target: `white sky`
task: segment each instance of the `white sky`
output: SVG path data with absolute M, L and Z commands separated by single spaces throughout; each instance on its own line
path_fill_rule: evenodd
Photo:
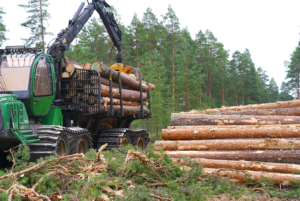
M 299 13 L 300 1 L 294 0 L 192 0 L 178 1 L 164 0 L 153 0 L 149 1 L 133 0 L 107 0 L 107 2 L 115 7 L 121 16 L 123 24 L 129 25 L 134 13 L 138 13 L 140 20 L 147 7 L 150 7 L 159 19 L 162 20 L 161 16 L 167 12 L 168 4 L 171 4 L 173 9 L 180 21 L 181 28 L 187 27 L 193 38 L 199 30 L 211 30 L 217 39 L 225 45 L 225 48 L 230 50 L 230 54 L 237 50 L 242 52 L 247 48 L 249 49 L 256 67 L 262 67 L 270 77 L 274 77 L 279 86 L 285 78 L 285 68 L 283 64 L 284 60 L 289 60 L 290 55 L 298 44 L 299 39 L 300 11 Z M 7 14 L 3 17 L 9 31 L 8 35 L 9 41 L 5 42 L 4 46 L 9 45 L 19 45 L 24 43 L 19 39 L 28 37 L 30 31 L 25 28 L 21 28 L 20 23 L 25 21 L 27 14 L 23 9 L 16 5 L 29 2 L 26 0 L 16 0 L 12 1 L 0 0 L 0 5 Z M 49 0 L 50 4 L 48 10 L 52 16 L 49 22 L 48 30 L 56 35 L 61 29 L 65 28 L 80 4 L 83 0 Z M 46 37 L 47 43 L 55 36 Z M 99 15 L 95 11 L 94 16 Z

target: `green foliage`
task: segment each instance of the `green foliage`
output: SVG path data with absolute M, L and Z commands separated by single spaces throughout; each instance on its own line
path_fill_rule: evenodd
M 28 0 L 28 4 L 21 4 L 17 6 L 24 8 L 28 14 L 27 20 L 23 23 L 21 23 L 21 26 L 24 27 L 29 28 L 31 32 L 31 37 L 24 39 L 23 37 L 22 40 L 24 40 L 26 46 L 36 46 L 41 48 L 45 51 L 45 45 L 44 36 L 47 35 L 54 35 L 50 32 L 47 32 L 46 26 L 46 22 L 50 19 L 50 15 L 46 9 L 49 5 L 48 0 Z
M 115 16 L 123 33 L 122 41 L 123 45 L 123 63 L 137 68 L 141 71 L 143 79 L 155 84 L 156 89 L 150 93 L 153 119 L 133 121 L 131 128 L 143 128 L 148 130 L 152 142 L 160 138 L 160 130 L 167 127 L 170 123 L 170 114 L 174 112 L 187 111 L 194 109 L 198 110 L 215 107 L 262 103 L 283 99 L 290 100 L 290 89 L 285 84 L 280 93 L 276 82 L 270 82 L 267 74 L 261 67 L 256 68 L 250 52 L 247 48 L 244 52 L 234 51 L 230 59 L 229 52 L 210 30 L 199 31 L 194 40 L 187 28 L 180 28 L 180 22 L 170 4 L 166 13 L 162 16 L 163 20 L 159 21 L 153 12 L 151 8 L 147 8 L 144 14 L 140 17 L 134 13 L 130 26 L 124 26 L 118 13 L 114 8 L 110 10 Z M 107 65 L 115 63 L 109 56 L 112 44 L 111 40 L 100 18 L 92 18 L 82 30 L 75 40 L 70 51 L 66 51 L 66 56 L 78 62 L 85 63 L 99 61 Z M 115 50 L 111 56 L 115 57 Z
M 3 10 L 2 6 L 1 8 L 0 6 L 0 47 L 2 46 L 3 42 L 4 42 L 9 39 L 5 37 L 7 36 L 5 35 L 8 30 L 6 28 L 5 24 L 3 22 L 3 15 L 6 14 Z
M 19 145 L 17 151 L 13 150 L 12 151 L 13 157 L 11 154 L 7 156 L 7 160 L 11 162 L 13 159 L 14 157 L 16 166 L 17 170 L 18 169 L 23 167 L 27 165 L 27 161 L 28 162 L 30 158 L 29 147 L 24 144 L 20 144 L 22 145 Z

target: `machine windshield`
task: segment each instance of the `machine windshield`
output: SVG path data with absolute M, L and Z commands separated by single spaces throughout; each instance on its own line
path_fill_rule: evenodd
M 21 54 L 5 55 L 1 57 L 0 64 L 0 80 L 1 82 L 0 93 L 2 93 L 6 92 L 15 94 L 18 98 L 25 98 L 29 97 L 29 85 L 30 71 L 32 64 L 35 59 L 35 54 L 31 54 L 27 53 L 29 54 Z

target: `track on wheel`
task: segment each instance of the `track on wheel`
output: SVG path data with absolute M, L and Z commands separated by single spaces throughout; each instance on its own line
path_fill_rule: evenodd
M 123 142 L 128 142 L 128 144 L 138 145 L 137 144 L 140 138 L 144 143 L 142 148 L 145 149 L 149 143 L 150 139 L 148 134 L 146 130 L 142 129 L 138 129 L 120 128 L 113 128 L 111 129 L 106 129 L 102 130 L 99 134 L 97 148 L 99 148 L 103 145 L 107 143 L 109 145 L 105 148 L 109 150 L 117 147 L 118 139 L 119 134 L 121 136 L 121 140 L 119 145 L 119 149 L 120 149 L 125 146 Z
M 36 126 L 33 130 L 34 133 L 41 142 L 28 144 L 30 149 L 31 161 L 35 161 L 41 157 L 44 157 L 52 155 L 58 154 L 59 147 L 59 143 L 63 141 L 66 145 L 65 155 L 77 153 L 77 148 L 75 145 L 81 141 L 83 141 L 87 143 L 85 152 L 86 151 L 93 146 L 92 140 L 90 132 L 86 129 L 81 128 L 77 127 L 72 127 L 68 128 L 60 126 Z

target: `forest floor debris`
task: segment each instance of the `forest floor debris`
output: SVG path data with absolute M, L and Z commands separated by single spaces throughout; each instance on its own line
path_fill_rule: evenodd
M 21 146 L 17 148 L 19 150 L 11 150 L 12 156 L 10 159 L 14 164 L 12 169 L 6 170 L 6 173 L 1 172 L 0 183 L 0 200 L 49 200 L 53 201 L 66 200 L 93 200 L 98 201 L 121 200 L 210 200 L 242 200 L 246 199 L 263 200 L 278 200 L 282 198 L 295 199 L 300 198 L 300 182 L 294 182 L 292 186 L 285 187 L 276 185 L 272 181 L 264 178 L 257 181 L 250 180 L 244 184 L 239 184 L 224 175 L 225 170 L 221 169 L 215 171 L 210 174 L 200 165 L 191 160 L 183 159 L 188 166 L 176 164 L 169 156 L 161 151 L 160 152 L 154 151 L 154 146 L 150 145 L 145 151 L 140 151 L 131 146 L 126 147 L 120 151 L 114 149 L 110 151 L 106 151 L 104 145 L 97 151 L 92 149 L 86 154 L 78 154 L 62 157 L 53 156 L 43 159 L 39 159 L 36 164 L 27 162 L 29 154 L 27 146 Z M 248 178 L 245 176 L 244 181 Z

